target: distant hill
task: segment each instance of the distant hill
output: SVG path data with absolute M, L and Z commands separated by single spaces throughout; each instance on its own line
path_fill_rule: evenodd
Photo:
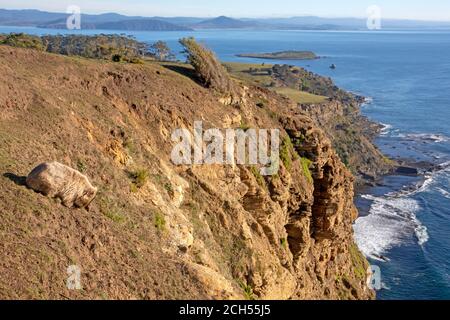
M 142 19 L 138 20 L 127 20 L 115 22 L 108 22 L 97 24 L 95 25 L 97 29 L 110 30 L 125 30 L 130 31 L 134 30 L 147 31 L 190 31 L 193 29 L 181 26 L 180 26 L 167 22 L 154 19 Z
M 261 23 L 266 25 L 270 25 L 275 29 L 294 29 L 317 30 L 358 30 L 367 29 L 367 19 L 361 18 L 347 18 L 343 17 L 339 18 L 326 18 L 314 16 L 295 16 L 297 17 L 281 18 L 270 18 L 257 20 Z M 391 19 L 382 19 L 382 27 L 386 29 L 418 29 L 422 28 L 426 29 L 431 28 L 450 28 L 450 21 L 429 21 L 413 20 Z M 254 19 L 247 19 L 252 21 Z
M 32 26 L 54 20 L 61 19 L 67 16 L 66 14 L 62 13 L 55 13 L 45 12 L 37 10 L 10 10 L 0 9 L 0 25 L 9 26 Z
M 92 29 L 148 31 L 184 31 L 194 29 L 246 29 L 271 30 L 367 30 L 366 19 L 360 18 L 325 18 L 313 16 L 298 16 L 287 18 L 266 18 L 262 19 L 248 18 L 237 19 L 224 16 L 211 19 L 195 17 L 153 17 L 127 16 L 115 13 L 106 13 L 98 15 L 82 14 L 82 29 Z M 35 26 L 60 29 L 66 28 L 66 20 L 69 14 L 63 13 L 46 12 L 37 10 L 10 10 L 0 9 L 0 25 L 7 26 Z M 450 21 L 429 21 L 382 19 L 382 25 L 383 29 L 450 29 Z
M 97 22 L 96 23 L 94 19 L 91 23 L 86 19 L 82 19 L 82 29 L 89 29 L 112 30 L 135 31 L 188 31 L 193 29 L 182 26 L 177 25 L 167 22 L 154 19 L 143 19 L 123 20 L 115 21 Z M 66 28 L 66 20 L 64 19 L 38 25 L 38 27 L 43 28 L 58 29 L 62 29 Z
M 203 19 L 175 18 L 163 18 L 159 19 L 151 18 L 126 16 L 115 13 L 104 13 L 106 14 L 94 15 L 83 14 L 81 17 L 82 25 L 82 29 L 124 30 L 122 31 L 187 31 L 192 29 L 188 27 L 175 24 L 166 20 L 179 21 L 189 23 L 196 23 Z M 66 29 L 66 20 L 69 15 L 65 13 L 57 13 L 45 12 L 37 10 L 8 10 L 0 9 L 0 25 L 11 26 L 34 26 L 42 28 L 55 29 Z
M 253 28 L 262 27 L 261 23 L 254 21 L 244 21 L 223 16 L 221 16 L 216 18 L 202 21 L 192 26 L 195 29 L 238 29 Z

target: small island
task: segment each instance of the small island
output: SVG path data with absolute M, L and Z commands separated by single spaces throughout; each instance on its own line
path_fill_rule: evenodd
M 313 60 L 321 58 L 313 52 L 309 51 L 280 51 L 282 52 L 266 53 L 257 53 L 239 54 L 235 55 L 239 57 L 252 58 L 267 59 L 290 60 Z

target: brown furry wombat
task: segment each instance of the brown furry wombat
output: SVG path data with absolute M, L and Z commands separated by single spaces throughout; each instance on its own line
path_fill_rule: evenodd
M 71 208 L 75 206 L 79 208 L 88 208 L 89 204 L 93 201 L 97 193 L 97 188 L 93 187 L 86 176 L 71 168 L 57 162 L 49 162 L 38 165 L 29 175 L 26 180 L 27 186 L 35 191 L 52 198 L 60 198 L 64 206 Z

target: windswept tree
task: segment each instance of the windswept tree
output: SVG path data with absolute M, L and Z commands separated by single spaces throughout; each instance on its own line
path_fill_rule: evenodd
M 175 59 L 175 55 L 174 55 L 169 47 L 166 42 L 161 41 L 157 41 L 157 42 L 153 44 L 149 47 L 149 51 L 150 55 L 156 58 L 157 60 L 162 61 L 166 61 L 173 60 Z
M 188 63 L 192 65 L 196 72 L 199 79 L 205 87 L 214 89 L 224 93 L 233 93 L 235 90 L 234 84 L 227 71 L 223 65 L 218 60 L 213 52 L 197 42 L 192 36 L 188 38 L 184 38 L 180 40 L 180 44 L 184 47 L 183 53 L 186 54 Z

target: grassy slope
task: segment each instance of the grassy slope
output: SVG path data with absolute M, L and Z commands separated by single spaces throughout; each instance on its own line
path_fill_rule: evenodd
M 290 88 L 284 87 L 286 88 L 275 88 L 274 91 L 280 94 L 289 98 L 298 103 L 305 104 L 314 104 L 321 103 L 327 101 L 327 97 L 316 95 L 310 93 L 297 90 Z
M 152 137 L 158 130 L 159 124 L 146 120 L 144 113 L 160 114 L 160 119 L 170 122 L 170 118 L 162 109 L 174 104 L 185 105 L 187 101 L 177 89 L 182 87 L 187 94 L 194 89 L 206 104 L 210 101 L 194 83 L 177 74 L 155 65 L 142 66 L 114 64 L 101 61 L 44 54 L 31 50 L 0 46 L 0 198 L 0 297 L 7 299 L 63 299 L 68 298 L 161 299 L 206 298 L 206 294 L 190 272 L 184 268 L 183 260 L 164 253 L 162 249 L 165 237 L 155 225 L 159 212 L 157 207 L 142 194 L 133 194 L 127 170 L 145 167 L 166 198 L 163 182 L 157 181 L 161 173 L 152 149 L 163 150 L 164 146 L 156 147 Z M 43 197 L 23 186 L 23 179 L 36 164 L 51 160 L 56 160 L 83 171 L 101 189 L 90 211 L 66 209 L 55 200 Z M 81 265 L 83 280 L 83 291 L 70 291 L 66 289 L 67 267 L 73 264 Z M 129 155 L 133 160 L 128 167 L 121 165 L 110 150 L 113 142 L 119 142 L 118 151 Z M 164 92 L 169 87 L 172 95 L 161 97 L 158 92 Z M 133 112 L 133 105 L 148 107 Z
M 322 96 L 317 95 L 290 88 L 286 88 L 270 87 L 273 80 L 268 71 L 273 66 L 269 64 L 263 64 L 265 65 L 250 63 L 224 63 L 233 76 L 243 81 L 266 87 L 278 93 L 291 99 L 297 103 L 308 104 L 320 103 L 326 101 L 327 98 Z M 258 72 L 252 74 L 248 72 L 251 69 L 258 69 Z

